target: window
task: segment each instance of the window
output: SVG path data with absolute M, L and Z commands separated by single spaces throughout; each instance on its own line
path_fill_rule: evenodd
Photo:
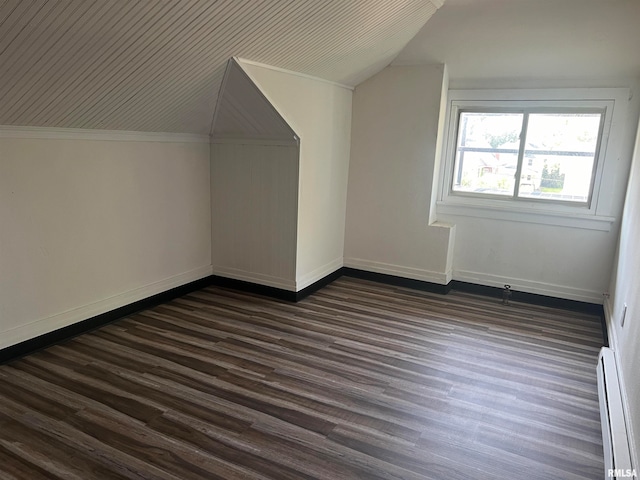
M 504 90 L 450 90 L 445 123 L 437 209 L 438 214 L 470 216 L 608 230 L 614 220 L 611 201 L 612 189 L 621 187 L 618 162 L 629 100 L 629 89 L 591 89 Z
M 520 112 L 483 110 L 460 111 L 458 116 L 456 154 L 452 187 L 453 192 L 480 195 L 493 195 L 544 201 L 571 202 L 582 204 L 589 203 L 604 115 L 603 111 L 524 110 Z

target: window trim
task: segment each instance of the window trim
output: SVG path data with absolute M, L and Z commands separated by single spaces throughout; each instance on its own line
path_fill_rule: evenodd
M 619 142 L 623 134 L 629 90 L 624 88 L 595 88 L 575 89 L 464 90 L 450 90 L 445 118 L 438 191 L 437 212 L 446 215 L 456 215 L 489 218 L 602 230 L 609 230 L 616 219 L 607 212 L 598 211 L 601 189 L 605 173 L 616 165 L 616 160 L 608 157 L 617 155 L 617 149 L 611 148 L 610 139 L 615 136 Z M 514 112 L 555 109 L 596 112 L 604 111 L 599 144 L 595 159 L 595 170 L 592 177 L 589 203 L 533 199 L 525 197 L 503 196 L 453 191 L 453 178 L 455 165 L 459 112 L 487 109 Z
M 493 198 L 514 201 L 525 201 L 576 206 L 590 206 L 593 197 L 595 180 L 601 148 L 603 141 L 603 132 L 605 127 L 607 107 L 612 109 L 613 105 L 595 108 L 587 107 L 525 107 L 508 109 L 487 107 L 483 108 L 457 108 L 454 128 L 453 148 L 452 155 L 454 155 L 452 166 L 454 170 L 451 177 L 450 195 L 471 196 L 481 198 Z M 598 128 L 597 143 L 590 177 L 587 201 L 581 202 L 550 198 L 541 198 L 520 196 L 520 179 L 525 160 L 524 155 L 526 151 L 525 141 L 530 116 L 538 114 L 553 114 L 592 114 L 601 116 Z M 485 193 L 479 193 L 471 191 L 457 190 L 453 189 L 453 179 L 455 171 L 458 146 L 458 138 L 460 134 L 460 118 L 463 113 L 504 113 L 509 114 L 514 113 L 523 115 L 520 134 L 525 136 L 521 141 L 518 149 L 514 188 L 512 195 Z

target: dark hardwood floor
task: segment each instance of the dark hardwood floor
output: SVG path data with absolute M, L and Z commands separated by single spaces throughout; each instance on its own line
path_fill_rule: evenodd
M 333 479 L 556 479 L 571 480 L 600 479 L 604 475 L 595 367 L 602 336 L 598 317 L 524 304 L 500 305 L 498 300 L 456 292 L 443 296 L 344 277 L 295 305 L 212 286 L 0 367 L 0 479 Z

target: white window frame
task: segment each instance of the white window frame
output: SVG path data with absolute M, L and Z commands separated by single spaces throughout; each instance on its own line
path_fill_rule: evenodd
M 600 195 L 608 177 L 615 176 L 616 158 L 622 138 L 630 90 L 623 88 L 594 88 L 588 89 L 493 90 L 449 90 L 445 121 L 437 209 L 438 215 L 456 215 L 575 227 L 608 231 L 615 220 L 605 208 L 600 208 Z M 601 137 L 596 157 L 589 202 L 581 203 L 553 200 L 541 200 L 507 196 L 500 198 L 496 196 L 466 192 L 453 191 L 452 187 L 455 162 L 459 111 L 483 109 L 491 111 L 497 108 L 515 112 L 519 109 L 550 110 L 599 110 L 604 112 Z

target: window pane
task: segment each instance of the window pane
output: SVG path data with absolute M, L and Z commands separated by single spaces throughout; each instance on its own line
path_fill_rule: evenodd
M 460 115 L 454 172 L 452 187 L 453 191 L 513 196 L 514 192 L 518 152 L 523 118 L 523 114 L 515 113 L 497 113 L 463 112 Z
M 601 114 L 530 114 L 527 131 L 523 165 L 519 186 L 519 197 L 535 198 L 587 203 L 590 191 L 595 162 L 595 156 L 598 142 Z

